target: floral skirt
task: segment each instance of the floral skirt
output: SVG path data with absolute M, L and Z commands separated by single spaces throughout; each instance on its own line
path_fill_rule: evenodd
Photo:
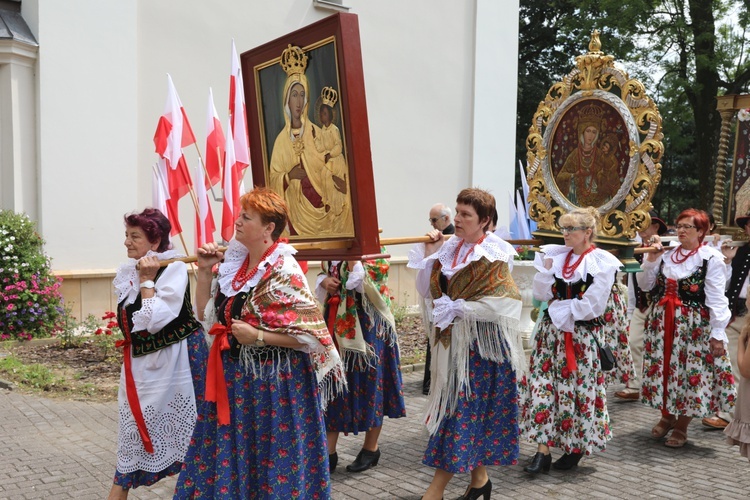
M 444 417 L 438 429 L 430 438 L 423 459 L 423 464 L 452 473 L 467 473 L 480 466 L 513 465 L 517 463 L 519 451 L 518 430 L 518 397 L 515 371 L 509 362 L 499 363 L 482 358 L 475 350 L 471 350 L 469 356 L 469 382 L 471 389 L 471 395 L 460 394 L 456 410 Z
M 679 306 L 675 313 L 675 329 L 665 393 L 664 366 L 665 361 L 664 328 L 664 306 L 655 305 L 648 311 L 644 333 L 642 402 L 654 408 L 667 411 L 671 414 L 692 417 L 704 417 L 720 411 L 730 411 L 734 407 L 736 395 L 731 363 L 727 354 L 717 358 L 710 353 L 709 339 L 711 330 L 708 311 L 702 307 Z
M 189 360 L 195 393 L 196 405 L 199 409 L 203 401 L 205 390 L 205 373 L 208 356 L 208 348 L 201 328 L 186 338 Z M 116 470 L 113 483 L 127 490 L 141 486 L 149 486 L 166 477 L 177 474 L 181 470 L 182 462 L 175 462 L 170 466 L 160 472 L 149 472 L 141 470 L 137 470 L 130 473 L 122 473 Z
M 634 365 L 629 343 L 629 319 L 627 315 L 626 297 L 627 289 L 624 285 L 616 282 L 613 286 L 606 307 L 604 315 L 605 324 L 601 326 L 605 342 L 611 349 L 616 361 L 616 367 L 605 374 L 607 384 L 626 384 L 635 377 Z
M 402 385 L 398 344 L 390 344 L 376 335 L 376 329 L 360 307 L 358 311 L 365 342 L 373 348 L 378 361 L 372 366 L 361 366 L 353 357 L 346 361 L 346 373 L 348 390 L 328 403 L 325 418 L 327 431 L 351 433 L 366 432 L 372 428 L 382 426 L 384 415 L 390 418 L 400 418 L 406 416 Z
M 215 402 L 205 402 L 198 410 L 198 421 L 176 487 L 174 499 L 201 498 L 230 498 L 234 499 L 283 498 L 325 499 L 330 497 L 330 483 L 328 457 L 323 417 L 320 408 L 317 380 L 309 355 L 295 350 L 285 349 L 283 355 L 288 356 L 289 368 L 265 378 L 256 377 L 223 351 L 222 356 L 230 409 L 230 425 L 218 425 Z M 265 363 L 277 363 L 276 369 L 287 360 L 271 359 Z M 264 366 L 266 373 L 272 367 Z
M 594 335 L 601 336 L 600 327 L 590 327 L 576 326 L 572 336 L 578 371 L 570 372 L 566 363 L 564 335 L 552 324 L 549 315 L 545 315 L 537 334 L 531 358 L 529 375 L 524 377 L 521 384 L 522 409 L 521 434 L 531 442 L 561 449 L 566 453 L 581 453 L 590 454 L 596 450 L 605 450 L 607 441 L 612 437 L 610 429 L 603 372 L 600 368 L 597 346 Z

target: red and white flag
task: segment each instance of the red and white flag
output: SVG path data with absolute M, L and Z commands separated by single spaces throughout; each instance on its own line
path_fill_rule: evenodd
M 175 211 L 176 205 L 170 203 L 170 197 L 167 182 L 167 168 L 165 159 L 160 158 L 155 166 L 153 170 L 152 189 L 152 206 L 160 210 L 168 219 L 171 225 L 170 235 L 173 236 L 182 232 L 182 229 Z
M 175 220 L 170 219 L 173 225 L 173 233 L 175 230 L 175 226 L 179 227 L 178 214 L 178 207 L 179 199 L 191 190 L 191 179 L 185 159 L 182 153 L 182 148 L 196 142 L 194 134 L 178 96 L 170 75 L 168 73 L 168 93 L 164 114 L 160 117 L 154 137 L 155 150 L 166 163 L 166 178 L 168 187 L 169 199 L 167 203 L 169 211 L 175 216 Z
M 228 123 L 226 141 L 226 149 L 222 190 L 223 192 L 223 203 L 221 229 L 221 236 L 225 241 L 229 241 L 233 237 L 234 231 L 234 222 L 239 213 L 239 185 L 236 168 L 237 162 L 235 156 L 233 135 L 231 127 Z
M 233 138 L 236 160 L 238 167 L 238 179 L 243 179 L 245 170 L 250 165 L 249 144 L 244 91 L 244 87 L 241 68 L 234 41 L 232 39 L 232 57 L 230 81 L 229 108 L 231 129 L 234 139 Z
M 206 134 L 206 145 L 205 154 L 206 158 L 205 165 L 209 180 L 209 186 L 213 186 L 221 181 L 221 170 L 223 165 L 225 153 L 225 138 L 215 106 L 213 96 L 212 89 L 209 89 L 209 95 L 207 119 Z
M 205 184 L 203 181 L 204 175 L 199 165 L 195 167 L 195 178 L 194 182 L 199 211 L 196 215 L 195 235 L 196 243 L 196 249 L 206 243 L 214 242 L 215 223 Z

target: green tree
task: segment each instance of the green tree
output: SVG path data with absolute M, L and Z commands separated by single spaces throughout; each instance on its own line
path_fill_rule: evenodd
M 529 121 L 549 86 L 571 70 L 575 56 L 585 52 L 588 35 L 593 28 L 600 29 L 603 50 L 624 64 L 632 76 L 640 78 L 664 115 L 665 155 L 663 162 L 663 182 L 654 201 L 654 205 L 677 210 L 690 206 L 707 209 L 711 208 L 720 117 L 716 109 L 716 95 L 746 93 L 750 82 L 749 37 L 747 32 L 750 0 L 634 0 L 627 2 L 608 0 L 572 0 L 550 3 L 537 0 L 521 0 L 519 52 L 518 156 L 525 159 L 525 141 Z

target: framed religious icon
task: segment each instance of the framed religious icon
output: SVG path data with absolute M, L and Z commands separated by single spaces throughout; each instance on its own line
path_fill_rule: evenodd
M 248 108 L 247 113 L 254 184 L 267 186 L 283 197 L 290 213 L 285 235 L 301 250 L 301 259 L 355 259 L 380 253 L 368 124 L 357 15 L 340 13 L 241 54 L 241 61 Z
M 653 101 L 647 97 L 641 83 L 628 77 L 625 72 L 615 67 L 613 57 L 602 53 L 599 32 L 592 33 L 588 54 L 576 57 L 576 68 L 560 82 L 551 87 L 534 116 L 527 141 L 527 180 L 529 184 L 529 214 L 537 223 L 540 237 L 560 238 L 556 220 L 563 214 L 577 207 L 595 207 L 600 213 L 602 222 L 598 232 L 600 243 L 629 245 L 636 232 L 650 225 L 651 200 L 660 180 L 660 159 L 663 152 L 660 115 Z
M 735 143 L 729 193 L 729 201 L 727 205 L 726 218 L 723 222 L 727 226 L 735 226 L 736 217 L 750 215 L 750 95 L 745 95 L 728 95 L 718 97 L 717 109 L 719 109 L 722 117 L 722 135 L 728 135 L 731 119 L 736 114 L 736 122 Z M 721 186 L 715 192 L 724 192 L 722 181 L 717 173 L 717 186 Z M 725 164 L 726 160 L 720 151 L 717 163 Z M 725 205 L 715 199 L 714 216 L 716 216 L 716 207 Z M 744 234 L 744 228 L 739 228 L 735 233 Z

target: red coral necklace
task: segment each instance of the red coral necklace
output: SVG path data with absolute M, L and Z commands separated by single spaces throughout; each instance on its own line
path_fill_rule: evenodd
M 250 279 L 257 273 L 259 266 L 277 247 L 281 240 L 278 240 L 265 251 L 256 265 L 249 271 L 247 271 L 250 261 L 250 255 L 248 254 L 232 280 L 232 288 L 236 291 L 241 290 Z
M 475 247 L 481 244 L 487 235 L 485 233 L 472 247 L 466 254 L 460 263 L 465 263 L 471 253 L 473 253 Z M 452 264 L 451 269 L 456 267 L 460 251 L 464 243 L 463 239 L 455 250 Z
M 678 247 L 675 251 L 673 251 L 670 257 L 673 263 L 677 264 L 681 264 L 697 253 L 701 245 L 692 250 L 688 252 L 683 252 L 682 246 Z
M 579 266 L 583 260 L 586 255 L 591 252 L 596 248 L 593 244 L 588 249 L 581 254 L 574 264 L 570 264 L 574 251 L 573 249 L 570 250 L 566 257 L 562 271 L 562 275 L 564 279 L 569 279 L 573 277 L 575 271 Z

